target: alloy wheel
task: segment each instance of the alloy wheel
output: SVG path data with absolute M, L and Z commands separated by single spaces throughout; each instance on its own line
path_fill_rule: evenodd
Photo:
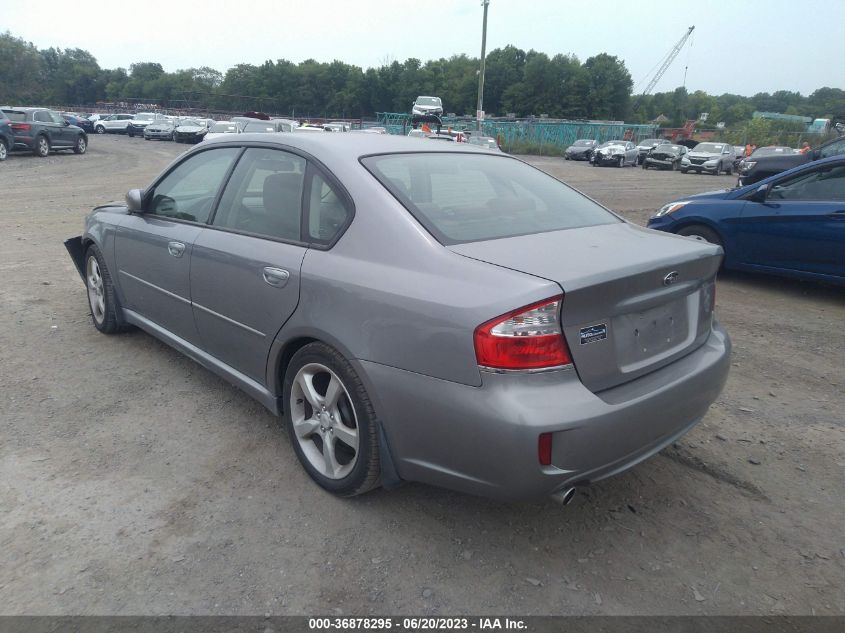
M 0 141 L 0 161 L 5 161 L 7 157 L 7 148 L 5 142 Z
M 338 480 L 348 476 L 357 463 L 359 452 L 359 430 L 357 416 L 346 388 L 337 374 L 323 364 L 309 363 L 301 368 L 294 378 L 290 393 L 289 409 L 292 428 L 304 456 L 319 473 L 328 478 Z
M 48 156 L 49 152 L 49 142 L 45 137 L 41 136 L 38 141 L 38 145 L 37 146 L 39 155 L 43 157 Z
M 103 280 L 98 262 L 95 256 L 89 255 L 86 266 L 86 281 L 89 303 L 93 316 L 97 324 L 102 325 L 105 318 L 105 296 L 103 284 Z

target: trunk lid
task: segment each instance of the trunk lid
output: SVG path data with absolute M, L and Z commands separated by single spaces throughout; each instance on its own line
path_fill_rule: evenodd
M 664 366 L 698 348 L 709 337 L 715 288 L 714 280 L 722 259 L 722 248 L 703 242 L 653 231 L 626 222 L 448 246 L 458 254 L 554 281 L 563 288 L 562 327 L 580 379 L 594 393 L 621 384 Z

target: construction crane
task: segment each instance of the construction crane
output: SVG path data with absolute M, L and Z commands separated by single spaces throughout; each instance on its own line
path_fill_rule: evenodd
M 681 39 L 677 42 L 664 59 L 654 76 L 640 95 L 634 105 L 634 111 L 636 111 L 641 101 L 643 96 L 650 94 L 652 90 L 668 69 L 682 49 L 684 45 L 694 31 L 695 26 L 690 26 Z

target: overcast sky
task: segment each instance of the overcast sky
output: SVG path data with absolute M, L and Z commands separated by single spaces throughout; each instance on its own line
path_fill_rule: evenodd
M 337 59 L 366 68 L 411 57 L 424 60 L 462 53 L 480 55 L 482 11 L 479 0 L 438 0 L 434 3 L 406 0 L 328 0 L 304 2 L 287 0 L 250 0 L 238 3 L 213 0 L 137 0 L 116 3 L 3 0 L 0 26 L 40 47 L 82 48 L 92 53 L 103 68 L 124 67 L 139 61 L 159 61 L 167 71 L 207 65 L 223 71 L 238 63 L 254 63 L 283 58 L 296 62 L 311 58 L 322 61 Z M 587 2 L 572 0 L 490 0 L 487 51 L 510 44 L 551 54 L 572 53 L 582 59 L 604 51 L 624 59 L 638 90 L 644 88 L 649 74 L 692 24 L 695 33 L 654 91 L 669 91 L 682 84 L 686 65 L 688 90 L 701 89 L 714 94 L 728 92 L 747 95 L 781 89 L 796 90 L 805 95 L 822 86 L 845 88 L 845 71 L 841 65 L 845 0 L 688 0 L 607 0 Z

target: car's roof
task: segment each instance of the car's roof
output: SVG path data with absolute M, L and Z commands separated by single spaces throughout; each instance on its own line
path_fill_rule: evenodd
M 421 144 L 419 140 L 401 135 L 367 134 L 297 134 L 291 133 L 263 134 L 243 133 L 236 139 L 222 137 L 204 142 L 202 146 L 207 147 L 216 144 L 236 143 L 240 144 L 253 142 L 264 144 L 276 144 L 282 147 L 289 147 L 309 153 L 320 159 L 330 156 L 340 160 L 356 160 L 361 157 L 372 154 L 393 153 L 428 152 L 470 152 L 490 155 L 485 150 L 462 143 L 441 143 Z

